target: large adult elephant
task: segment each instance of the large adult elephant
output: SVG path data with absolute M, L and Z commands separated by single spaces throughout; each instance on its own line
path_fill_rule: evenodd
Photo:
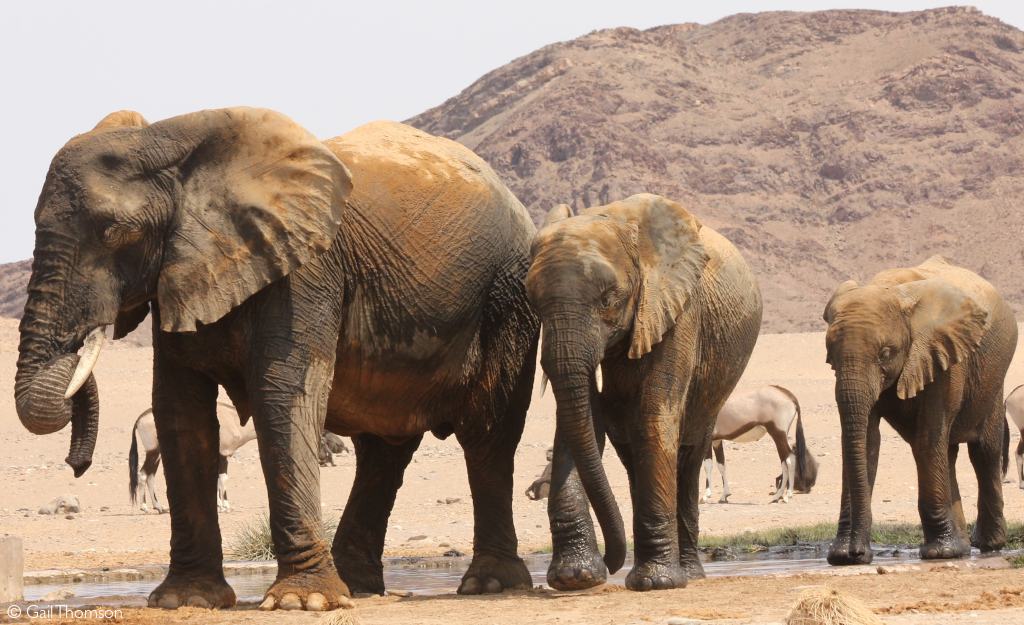
M 999 549 L 1006 541 L 1003 512 L 1001 458 L 1004 438 L 1003 381 L 1016 346 L 1017 328 L 1013 313 L 994 288 L 982 278 L 935 255 L 917 267 L 884 270 L 863 286 L 849 280 L 838 287 L 825 308 L 827 358 L 836 374 L 835 394 L 841 419 L 843 460 L 842 499 L 837 536 L 829 550 L 828 561 L 835 565 L 870 563 L 871 499 L 880 445 L 879 422 L 882 417 L 911 445 L 918 473 L 918 504 L 925 541 L 920 548 L 921 558 L 951 558 L 967 555 L 971 550 L 955 472 L 958 445 L 965 442 L 978 480 L 978 518 L 972 542 L 984 551 Z
M 703 577 L 698 551 L 698 476 L 718 413 L 743 372 L 758 335 L 762 312 L 761 297 L 754 277 L 735 247 L 675 202 L 655 195 L 644 194 L 589 209 L 574 217 L 564 204 L 553 208 L 532 247 L 532 264 L 526 280 L 529 297 L 542 319 L 541 364 L 555 391 L 557 418 L 549 508 L 554 550 L 547 582 L 558 589 L 581 589 L 599 584 L 623 564 L 626 546 L 623 523 L 601 462 L 606 431 L 628 472 L 634 509 L 635 563 L 625 582 L 630 589 L 644 590 L 682 587 L 688 577 Z M 587 501 L 593 504 L 607 547 L 601 562 Z
M 525 210 L 483 161 L 459 144 L 393 122 L 374 123 L 323 143 L 281 114 L 261 109 L 238 108 L 196 112 L 149 125 L 136 113 L 116 112 L 57 152 L 36 210 L 36 247 L 21 335 L 16 385 L 17 412 L 28 430 L 45 435 L 73 422 L 69 462 L 78 476 L 89 467 L 97 430 L 98 392 L 91 370 L 106 326 L 122 337 L 151 312 L 154 322 L 154 411 L 165 467 L 172 521 L 171 562 L 167 577 L 150 595 L 151 606 L 230 606 L 236 598 L 222 575 L 222 553 L 215 498 L 217 471 L 216 385 L 223 385 L 243 419 L 254 418 L 269 497 L 271 528 L 280 568 L 262 607 L 322 609 L 338 606 L 350 592 L 384 592 L 381 558 L 387 521 L 406 468 L 425 431 L 443 437 L 455 433 L 464 449 L 474 504 L 475 554 L 459 592 L 478 593 L 527 586 L 531 577 L 518 555 L 511 509 L 514 453 L 529 405 L 539 323 L 528 304 L 524 283 L 534 229 Z M 354 485 L 331 550 L 322 534 L 317 447 L 324 421 L 328 430 L 354 438 L 358 463 Z

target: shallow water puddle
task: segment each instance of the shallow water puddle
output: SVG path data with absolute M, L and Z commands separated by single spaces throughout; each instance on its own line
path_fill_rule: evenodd
M 409 592 L 418 595 L 454 593 L 469 563 L 469 558 L 437 558 L 394 558 L 386 561 L 384 574 L 386 587 L 393 591 Z M 703 562 L 708 577 L 739 576 L 758 576 L 834 570 L 825 560 L 823 551 L 803 550 L 797 552 L 744 554 L 733 560 Z M 78 582 L 26 585 L 25 590 L 25 601 L 38 601 L 49 593 L 63 589 L 73 592 L 74 596 L 63 601 L 71 604 L 82 604 L 101 598 L 116 598 L 119 605 L 143 605 L 150 591 L 158 585 L 159 579 L 127 581 Z M 229 573 L 226 577 L 229 584 L 233 587 L 240 602 L 258 602 L 275 578 L 276 572 L 271 567 L 244 573 Z M 550 554 L 525 556 L 535 585 L 546 585 L 546 576 Z M 920 563 L 915 550 L 903 552 L 907 556 L 877 555 L 870 567 Z M 610 577 L 609 582 L 622 585 L 632 563 L 630 558 L 620 571 Z

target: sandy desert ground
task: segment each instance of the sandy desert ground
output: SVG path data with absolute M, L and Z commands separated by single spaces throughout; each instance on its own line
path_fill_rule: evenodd
M 31 436 L 17 421 L 11 392 L 16 357 L 17 321 L 0 319 L 0 458 L 0 528 L 24 538 L 26 569 L 119 566 L 166 562 L 170 519 L 165 515 L 140 513 L 129 505 L 126 460 L 134 418 L 149 405 L 151 358 L 148 348 L 115 344 L 105 351 L 96 370 L 101 394 L 101 430 L 93 467 L 78 481 L 61 461 L 67 452 L 68 432 L 42 437 Z M 906 614 L 889 622 L 933 622 L 914 618 L 912 604 L 933 594 L 961 606 L 958 611 L 1023 607 L 1024 574 L 1017 571 L 945 571 L 889 576 L 739 580 L 722 579 L 694 584 L 687 590 L 644 596 L 630 594 L 626 607 L 613 590 L 576 598 L 536 592 L 503 599 L 458 600 L 469 622 L 492 619 L 496 601 L 510 601 L 513 611 L 532 614 L 557 605 L 563 622 L 574 622 L 588 614 L 603 615 L 596 622 L 662 621 L 676 614 L 696 618 L 736 618 L 743 622 L 780 620 L 797 595 L 793 588 L 835 583 L 873 601 L 875 606 Z M 740 386 L 746 388 L 769 383 L 784 385 L 800 397 L 809 447 L 821 463 L 818 485 L 810 495 L 797 495 L 790 504 L 769 504 L 769 489 L 779 468 L 774 449 L 768 439 L 752 444 L 727 446 L 733 496 L 729 505 L 709 504 L 702 507 L 701 527 L 705 534 L 726 534 L 748 530 L 835 520 L 840 490 L 840 429 L 832 392 L 832 372 L 825 363 L 822 333 L 762 335 Z M 410 467 L 391 518 L 386 549 L 388 555 L 439 555 L 451 548 L 470 552 L 472 523 L 469 491 L 457 443 L 427 438 Z M 550 545 L 544 502 L 529 501 L 522 493 L 542 469 L 554 429 L 554 402 L 550 394 L 534 399 L 516 462 L 515 518 L 524 554 Z M 875 520 L 917 522 L 916 477 L 909 448 L 885 425 L 874 511 Z M 255 444 L 241 449 L 231 465 L 229 490 L 233 511 L 220 517 L 222 533 L 228 545 L 242 524 L 265 513 L 267 496 L 259 470 Z M 432 600 L 365 599 L 358 610 L 364 623 L 396 617 L 399 623 L 443 621 L 451 597 Z M 354 472 L 354 457 L 339 454 L 336 466 L 321 470 L 324 515 L 340 515 Z M 37 508 L 64 492 L 78 496 L 84 509 L 72 518 L 38 515 Z M 623 469 L 610 454 L 605 463 L 629 527 L 631 512 Z M 965 453 L 961 455 L 959 470 L 965 509 L 973 517 L 977 488 Z M 1005 490 L 1007 519 L 1024 521 L 1024 493 L 1009 483 Z M 1024 360 L 1019 349 L 1007 379 L 1007 390 L 1024 381 Z M 158 618 L 148 611 L 130 611 L 129 623 Z M 235 615 L 243 622 L 261 617 L 251 613 Z M 189 620 L 185 612 L 159 622 Z

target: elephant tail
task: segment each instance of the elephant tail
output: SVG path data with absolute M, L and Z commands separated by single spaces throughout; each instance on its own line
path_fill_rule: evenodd
M 131 434 L 131 442 L 128 459 L 129 467 L 129 487 L 130 501 L 134 506 L 137 497 L 136 494 L 138 485 L 139 460 L 137 435 L 138 423 L 141 418 L 141 415 L 136 421 Z
M 801 484 L 807 474 L 807 464 L 808 452 L 805 435 L 802 423 L 802 413 L 800 404 L 797 397 L 789 390 L 781 386 L 775 385 L 771 385 L 776 389 L 788 397 L 795 407 L 796 421 L 796 442 L 795 446 L 796 464 L 796 477 L 794 484 Z
M 1007 418 L 1004 413 L 1003 420 L 1003 445 L 1001 462 L 1002 472 L 1004 479 L 1008 472 L 1009 464 L 1009 451 L 1011 434 Z

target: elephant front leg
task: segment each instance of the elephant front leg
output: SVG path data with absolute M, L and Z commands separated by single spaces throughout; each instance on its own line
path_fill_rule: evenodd
M 635 562 L 626 579 L 627 588 L 640 591 L 679 588 L 686 586 L 686 573 L 680 558 L 677 512 L 677 488 L 679 420 L 675 417 L 652 414 L 631 424 L 630 444 L 633 451 L 634 493 L 634 520 Z M 697 478 L 704 448 L 693 452 L 687 475 L 692 487 L 686 490 L 693 495 L 692 506 L 697 509 Z
M 847 482 L 845 477 L 842 481 L 841 496 L 841 504 L 838 522 L 837 536 L 830 546 L 827 558 L 828 563 L 832 565 L 846 565 L 870 563 L 872 557 L 870 543 L 853 549 L 854 553 L 860 553 L 867 554 L 867 562 L 860 561 L 864 558 L 851 555 L 851 537 L 852 529 L 851 502 Z M 869 418 L 867 437 L 867 456 L 868 486 L 872 491 L 876 479 L 880 447 L 880 418 L 877 413 L 873 411 Z
M 217 385 L 204 376 L 164 361 L 157 345 L 154 372 L 153 409 L 163 460 L 171 520 L 171 537 L 170 564 L 166 579 L 149 595 L 149 607 L 172 608 L 187 606 L 225 608 L 235 605 L 236 595 L 224 579 L 222 549 L 216 502 L 218 443 L 218 425 L 215 407 Z
M 598 546 L 587 498 L 568 449 L 556 431 L 553 454 L 551 479 L 548 503 L 548 512 L 553 544 L 553 552 L 547 575 L 547 583 L 553 588 L 566 591 L 586 589 L 605 583 L 608 573 Z M 597 438 L 603 452 L 604 435 Z
M 368 593 L 381 595 L 385 592 L 382 559 L 388 521 L 406 469 L 422 439 L 422 435 L 414 437 L 398 445 L 393 445 L 374 435 L 362 434 L 353 438 L 356 456 L 356 474 L 352 488 L 334 539 L 332 554 L 335 566 L 352 593 Z
M 921 426 L 912 446 L 918 474 L 919 509 L 925 541 L 920 548 L 920 556 L 924 559 L 937 559 L 962 557 L 969 554 L 970 546 L 957 524 L 953 512 L 950 478 L 948 432 L 932 432 Z
M 268 492 L 271 534 L 277 556 L 278 571 L 276 580 L 266 593 L 261 609 L 327 610 L 349 605 L 349 590 L 339 576 L 324 538 L 320 502 L 318 449 L 334 362 L 313 358 L 310 362 L 272 361 L 265 366 L 257 366 L 249 385 L 261 462 Z

